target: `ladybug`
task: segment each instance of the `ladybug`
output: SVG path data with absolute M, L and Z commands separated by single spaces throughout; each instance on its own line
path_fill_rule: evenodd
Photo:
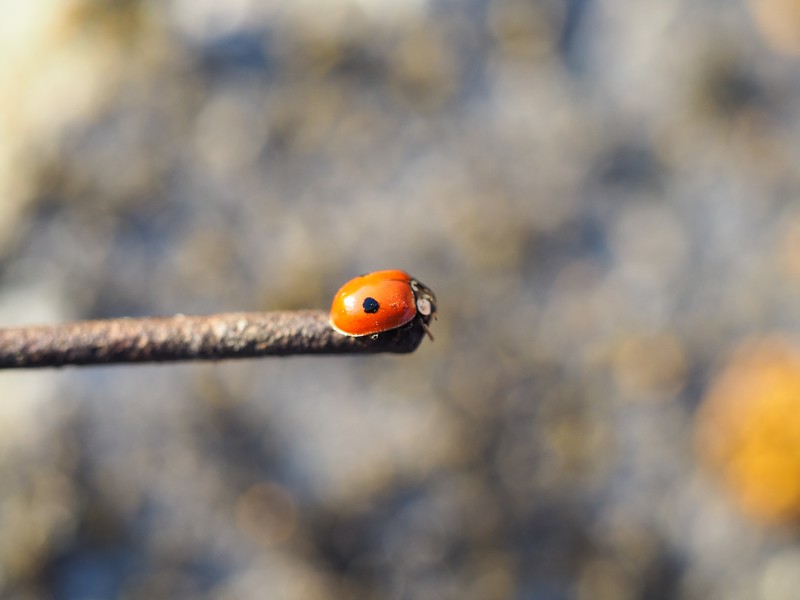
M 431 290 L 402 270 L 381 270 L 357 277 L 344 284 L 334 297 L 330 313 L 330 324 L 337 331 L 348 336 L 358 337 L 370 335 L 376 337 L 380 333 L 400 327 L 418 319 L 428 335 L 432 338 L 427 326 L 436 311 L 436 298 Z

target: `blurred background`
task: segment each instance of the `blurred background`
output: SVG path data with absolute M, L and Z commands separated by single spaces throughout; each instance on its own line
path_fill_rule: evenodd
M 800 360 L 800 4 L 795 0 L 650 0 L 632 3 L 609 0 L 115 0 L 0 0 L 0 325 L 106 317 L 326 307 L 337 287 L 357 273 L 402 267 L 437 291 L 440 313 L 429 341 L 411 356 L 272 359 L 210 364 L 89 368 L 0 374 L 0 597 L 26 600 L 233 599 L 794 599 L 800 586 Z

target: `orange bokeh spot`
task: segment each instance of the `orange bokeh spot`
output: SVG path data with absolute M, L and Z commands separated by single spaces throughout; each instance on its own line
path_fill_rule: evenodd
M 795 56 L 800 55 L 800 0 L 749 0 L 750 7 L 756 24 L 766 42 L 776 50 L 782 53 Z
M 800 349 L 785 338 L 774 336 L 745 343 L 732 357 L 711 387 L 697 416 L 696 431 L 697 446 L 702 461 L 720 475 L 745 511 L 761 520 L 773 523 L 786 523 L 800 519 Z

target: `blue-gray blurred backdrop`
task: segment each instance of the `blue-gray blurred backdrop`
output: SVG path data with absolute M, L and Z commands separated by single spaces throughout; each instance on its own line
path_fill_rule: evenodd
M 727 354 L 750 336 L 796 332 L 800 293 L 800 6 L 788 0 L 667 0 L 267 0 L 0 0 L 0 325 L 123 316 L 328 307 L 334 290 L 357 273 L 402 267 L 437 291 L 440 311 L 434 338 L 411 356 L 271 359 L 214 364 L 103 367 L 0 374 L 0 587 L 2 598 L 75 600 L 126 599 L 472 599 L 477 600 L 790 599 L 800 586 L 800 551 L 791 521 L 753 518 L 770 498 L 748 512 L 698 457 L 694 417 Z M 800 482 L 800 458 L 783 478 Z M 780 500 L 800 513 L 800 493 Z

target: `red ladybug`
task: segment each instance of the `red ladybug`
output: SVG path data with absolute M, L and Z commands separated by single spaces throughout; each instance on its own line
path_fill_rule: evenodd
M 436 311 L 436 297 L 430 289 L 402 270 L 383 270 L 356 277 L 343 285 L 334 297 L 330 314 L 330 324 L 337 331 L 345 335 L 357 337 L 377 334 L 397 328 L 418 319 L 430 337 L 427 326 Z

